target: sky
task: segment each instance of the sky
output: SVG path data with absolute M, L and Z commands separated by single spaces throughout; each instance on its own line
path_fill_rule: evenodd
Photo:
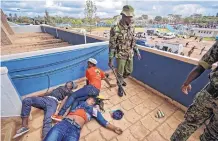
M 105 18 L 112 17 L 116 15 L 119 15 L 121 11 L 123 6 L 127 4 L 132 5 L 135 10 L 135 14 L 137 18 L 143 14 L 147 14 L 150 18 L 154 18 L 156 16 L 166 16 L 169 14 L 178 14 L 184 17 L 189 16 L 195 13 L 200 14 L 206 15 L 206 16 L 210 15 L 210 16 L 218 14 L 218 0 L 214 1 L 192 1 L 188 0 L 184 1 L 178 1 L 172 0 L 168 1 L 158 0 L 153 1 L 149 0 L 94 0 L 97 8 L 97 15 L 101 18 Z M 60 1 L 54 0 L 21 0 L 23 1 L 17 0 L 12 1 L 8 0 L 1 0 L 1 7 L 6 14 L 12 13 L 13 14 L 17 13 L 18 16 L 23 15 L 21 16 L 35 17 L 39 15 L 44 16 L 46 9 L 50 15 L 55 16 L 66 16 L 78 18 L 83 18 L 84 14 L 85 0 L 64 0 Z

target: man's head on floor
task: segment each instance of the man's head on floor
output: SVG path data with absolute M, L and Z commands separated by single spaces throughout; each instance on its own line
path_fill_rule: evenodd
M 97 60 L 96 60 L 93 58 L 89 58 L 88 63 L 88 68 L 95 67 L 97 64 Z
M 66 88 L 70 90 L 71 89 L 75 89 L 79 86 L 74 82 L 72 81 L 68 81 L 65 85 Z
M 96 104 L 96 98 L 94 96 L 90 96 L 86 101 L 86 103 L 90 106 L 92 106 Z

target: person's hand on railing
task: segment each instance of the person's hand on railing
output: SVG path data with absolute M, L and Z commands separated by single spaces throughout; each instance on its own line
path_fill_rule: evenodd
M 111 59 L 109 59 L 108 66 L 111 68 L 113 68 L 113 64 Z
M 137 55 L 139 61 L 140 59 L 141 61 L 141 56 L 139 52 Z

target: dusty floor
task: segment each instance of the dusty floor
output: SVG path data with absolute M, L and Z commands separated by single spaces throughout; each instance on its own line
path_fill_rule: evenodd
M 199 37 L 196 41 L 194 37 L 188 39 L 178 38 L 167 40 L 162 39 L 164 38 L 158 38 L 157 36 L 153 36 L 154 40 L 148 40 L 148 43 L 151 44 L 155 44 L 155 42 L 160 42 L 158 43 L 162 42 L 177 43 L 182 44 L 184 46 L 183 51 L 184 55 L 187 56 L 188 56 L 188 52 L 192 49 L 191 48 L 195 46 L 196 47 L 193 52 L 190 56 L 191 58 L 195 58 L 199 59 L 203 56 L 206 51 L 210 49 L 215 42 L 216 41 L 204 41 L 204 40 L 200 42 L 199 41 Z M 203 54 L 200 54 L 202 49 L 204 48 L 205 46 L 205 48 L 202 53 Z M 189 43 L 186 47 L 186 43 L 189 42 Z
M 184 47 L 183 51 L 184 55 L 184 56 L 188 56 L 188 52 L 192 49 L 191 48 L 195 46 L 196 47 L 193 52 L 189 57 L 194 58 L 200 59 L 206 51 L 210 49 L 211 47 L 215 42 L 216 41 L 203 41 L 199 42 L 199 37 L 196 41 L 194 37 L 188 39 L 178 38 L 167 40 L 162 39 L 164 38 L 159 38 L 156 36 L 152 36 L 153 39 L 154 37 L 154 40 L 150 39 L 150 37 L 148 37 L 148 44 L 154 45 L 155 43 L 166 42 L 175 43 L 179 43 L 183 45 Z M 102 37 L 106 37 L 109 41 L 109 36 L 105 34 L 103 30 L 94 30 L 96 31 L 92 31 L 91 34 L 96 35 Z M 188 41 L 189 43 L 189 45 L 187 47 L 185 46 Z M 201 50 L 205 47 L 205 49 L 204 49 L 201 54 Z M 104 31 L 108 31 L 110 30 L 106 30 Z
M 105 118 L 113 124 L 123 129 L 124 131 L 122 135 L 118 135 L 113 132 L 106 129 L 98 124 L 94 119 L 88 123 L 84 126 L 81 133 L 81 137 L 80 141 L 167 141 L 176 128 L 179 123 L 183 120 L 184 113 L 179 109 L 161 97 L 151 92 L 151 91 L 140 85 L 131 79 L 127 79 L 127 85 L 126 89 L 127 95 L 121 98 L 117 96 L 117 88 L 110 89 L 106 88 L 106 84 L 104 82 L 101 92 L 105 97 L 111 99 L 108 101 L 106 101 L 105 106 L 106 112 L 103 114 Z M 41 141 L 41 130 L 43 118 L 43 111 L 36 109 L 32 108 L 32 119 L 29 123 L 30 125 L 30 129 L 29 133 L 18 139 L 16 141 Z M 114 120 L 110 117 L 109 110 L 122 109 L 124 112 L 124 117 L 121 121 Z M 12 135 L 20 126 L 20 120 L 17 118 L 15 124 L 8 125 L 6 120 L 2 120 L 3 127 L 7 128 L 7 126 L 14 127 Z M 198 130 L 190 137 L 188 141 L 199 141 L 199 136 L 203 130 L 203 126 L 202 128 Z M 155 118 L 155 115 L 158 109 L 162 110 L 166 116 L 160 119 Z M 6 138 L 6 134 L 3 130 L 2 137 L 2 141 Z M 83 82 L 79 84 L 79 88 L 86 84 Z M 111 81 L 115 83 L 115 78 Z
M 56 39 L 55 37 L 50 35 L 46 33 L 23 33 L 21 34 L 16 34 L 11 36 L 12 41 L 13 39 L 13 44 L 11 45 L 6 45 L 1 47 L 1 53 L 2 55 L 6 55 L 10 54 L 27 52 L 32 51 L 47 49 L 61 47 L 69 46 L 70 44 L 67 43 L 60 39 Z

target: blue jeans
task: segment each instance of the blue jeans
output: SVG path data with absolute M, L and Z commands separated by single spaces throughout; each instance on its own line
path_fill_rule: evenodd
M 68 98 L 66 102 L 59 112 L 59 114 L 57 114 L 63 116 L 68 108 L 73 105 L 74 106 L 72 108 L 74 108 L 78 105 L 78 101 L 75 105 L 72 104 L 74 104 L 75 100 L 80 98 L 81 100 L 81 97 L 83 101 L 84 100 L 88 98 L 88 96 L 98 96 L 100 91 L 100 90 L 91 85 L 85 85 L 84 87 L 80 89 L 75 92 L 72 93 Z
M 76 107 L 83 102 L 86 101 L 87 97 L 86 96 L 84 97 L 80 97 L 76 99 L 75 100 L 70 109 L 70 111 L 76 110 L 75 109 Z
M 65 120 L 62 120 L 62 121 L 55 125 L 49 132 L 44 140 L 45 141 L 79 141 L 80 135 L 80 129 L 78 128 L 74 125 L 73 125 L 69 122 Z
M 22 102 L 22 106 L 21 117 L 28 117 L 30 115 L 31 107 L 31 106 L 44 110 L 44 116 L 42 134 L 44 138 L 52 127 L 52 121 L 51 116 L 55 113 L 57 106 L 57 101 L 56 101 L 53 99 L 45 96 L 43 97 L 31 97 L 25 98 Z

